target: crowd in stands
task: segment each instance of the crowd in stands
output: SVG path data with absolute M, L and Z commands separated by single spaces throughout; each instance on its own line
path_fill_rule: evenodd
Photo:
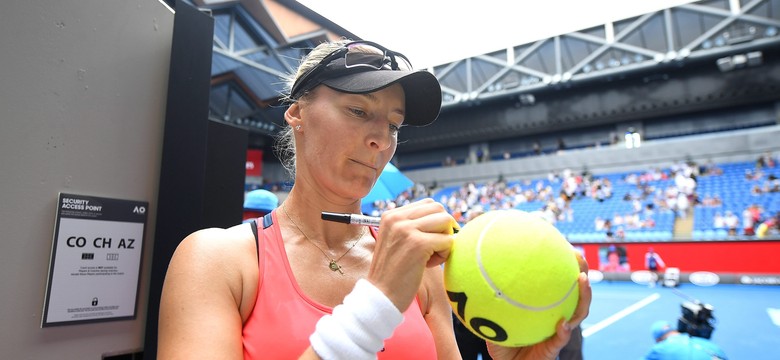
M 394 199 L 375 203 L 371 215 L 378 215 L 387 210 L 426 197 L 431 197 L 443 204 L 460 223 L 464 224 L 476 216 L 489 210 L 518 208 L 527 203 L 539 204 L 534 211 L 553 224 L 574 221 L 576 214 L 571 205 L 576 200 L 602 203 L 616 195 L 624 201 L 630 204 L 629 211 L 621 213 L 603 214 L 596 217 L 592 228 L 594 232 L 606 232 L 607 240 L 618 241 L 624 238 L 626 231 L 656 228 L 656 213 L 672 213 L 679 218 L 692 217 L 694 207 L 724 209 L 724 200 L 719 193 L 699 194 L 698 183 L 701 179 L 721 177 L 725 171 L 711 160 L 701 165 L 687 159 L 674 164 L 668 168 L 652 167 L 646 170 L 626 173 L 619 180 L 627 191 L 614 195 L 613 176 L 595 176 L 585 169 L 580 174 L 567 168 L 558 173 L 550 173 L 543 179 L 508 182 L 504 179 L 479 184 L 470 182 L 456 188 L 438 189 L 428 189 L 419 184 Z M 768 234 L 780 234 L 780 203 L 773 207 L 773 212 L 769 213 L 761 206 L 753 204 L 743 209 L 742 214 L 728 209 L 717 213 L 713 218 L 712 229 L 726 229 L 730 236 L 764 237 Z M 761 192 L 755 195 L 780 192 L 780 181 L 774 173 L 778 162 L 768 152 L 757 160 L 754 168 L 745 173 L 746 187 L 751 188 L 760 185 Z
M 371 211 L 369 211 L 367 215 L 378 216 L 385 211 L 401 206 L 405 205 L 420 199 L 427 198 L 432 196 L 430 190 L 424 185 L 416 182 L 411 188 L 401 193 L 394 199 L 382 200 L 378 200 L 374 202 Z

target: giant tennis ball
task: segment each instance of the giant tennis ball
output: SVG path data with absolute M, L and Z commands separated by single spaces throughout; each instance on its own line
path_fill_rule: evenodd
M 451 305 L 459 320 L 477 336 L 502 346 L 515 347 L 538 343 L 554 334 L 561 318 L 570 319 L 576 307 L 579 295 L 578 288 L 579 265 L 573 248 L 555 227 L 537 215 L 517 210 L 493 210 L 485 213 L 467 223 L 457 234 L 449 257 L 444 267 L 444 282 Z

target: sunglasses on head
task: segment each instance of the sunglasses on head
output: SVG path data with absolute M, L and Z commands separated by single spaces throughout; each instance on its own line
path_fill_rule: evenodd
M 297 99 L 310 90 L 326 80 L 369 70 L 413 70 L 410 61 L 402 54 L 388 49 L 376 43 L 368 41 L 357 41 L 348 43 L 324 57 L 318 64 L 314 66 L 296 80 L 289 95 L 293 99 Z

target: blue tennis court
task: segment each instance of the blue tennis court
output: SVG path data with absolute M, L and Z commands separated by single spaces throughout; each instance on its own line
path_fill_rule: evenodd
M 676 288 L 660 287 L 650 287 L 626 281 L 613 282 L 592 283 L 593 299 L 590 315 L 583 324 L 585 360 L 640 359 L 654 343 L 650 331 L 651 324 L 657 320 L 666 320 L 675 324 L 681 313 L 681 302 L 697 300 L 714 306 L 715 328 L 711 340 L 719 345 L 731 360 L 780 360 L 780 286 L 722 284 L 706 287 L 683 283 Z

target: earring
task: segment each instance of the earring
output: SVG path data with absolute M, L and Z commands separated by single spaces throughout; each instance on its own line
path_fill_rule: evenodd
M 301 125 L 296 125 L 295 128 L 296 131 L 300 131 L 301 127 Z

